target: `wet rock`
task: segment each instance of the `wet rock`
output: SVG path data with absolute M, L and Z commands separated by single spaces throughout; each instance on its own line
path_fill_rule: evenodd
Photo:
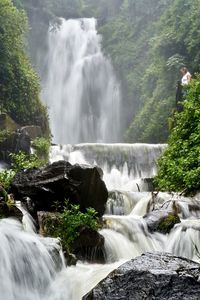
M 72 248 L 72 251 L 76 256 L 79 260 L 82 260 L 90 262 L 101 263 L 105 263 L 105 256 L 104 241 L 104 237 L 96 231 L 90 228 L 86 227 L 81 227 L 79 230 L 79 234 L 78 238 L 74 241 Z
M 37 211 L 55 211 L 55 204 L 56 202 L 61 209 L 65 203 L 65 200 L 69 200 L 69 203 L 80 205 L 80 210 L 85 212 L 87 207 L 93 207 L 97 212 L 100 217 L 105 212 L 105 206 L 108 196 L 108 192 L 104 183 L 101 177 L 101 172 L 99 168 L 86 165 L 72 165 L 65 161 L 60 161 L 52 164 L 47 167 L 29 170 L 25 170 L 17 174 L 12 182 L 10 191 L 14 194 L 15 198 L 23 201 L 24 197 L 29 197 L 30 200 L 29 211 L 31 206 L 32 208 L 31 214 L 36 217 Z
M 5 113 L 1 113 L 0 116 L 0 130 L 5 130 L 9 132 L 13 132 L 20 128 L 20 126 Z
M 155 231 L 166 234 L 167 233 L 169 233 L 172 228 L 173 228 L 175 224 L 180 223 L 180 219 L 178 215 L 175 213 L 171 211 L 163 210 L 155 210 L 150 212 L 144 216 L 144 220 L 146 221 L 147 225 L 148 228 L 150 232 L 155 232 Z
M 31 147 L 31 143 L 29 135 L 18 130 L 19 131 L 11 133 L 6 139 L 4 139 L 0 144 L 0 160 L 5 161 L 3 162 L 10 163 L 11 161 L 9 154 L 10 156 L 10 153 L 17 153 L 21 151 L 27 154 L 27 155 L 30 154 Z
M 38 137 L 42 137 L 42 130 L 40 126 L 32 125 L 27 125 L 29 126 L 24 126 L 20 128 L 21 132 L 29 135 L 31 139 L 32 140 L 36 139 Z
M 1 185 L 0 188 L 0 218 L 6 218 L 10 217 L 18 219 L 21 223 L 22 221 L 23 215 L 21 211 L 16 207 L 14 202 L 7 193 Z
M 109 274 L 106 279 L 102 280 L 94 289 L 83 298 L 85 300 L 115 300 L 113 299 L 140 300 L 150 299 L 159 300 L 198 300 L 200 293 L 200 265 L 190 260 L 164 253 L 147 253 L 139 257 L 124 264 L 114 271 Z
M 52 237 L 49 233 L 49 231 L 46 225 L 46 221 L 50 219 L 53 223 L 55 227 L 56 225 L 57 219 L 60 214 L 58 213 L 54 213 L 42 211 L 40 211 L 37 213 L 38 217 L 39 229 L 39 233 L 43 236 L 48 237 Z M 65 260 L 66 265 L 70 266 L 72 265 L 76 265 L 77 259 L 73 254 L 68 251 L 68 249 L 64 249 L 62 248 Z M 60 240 L 60 248 L 57 249 L 53 248 L 52 256 L 53 254 L 53 257 L 55 253 L 55 261 L 57 261 L 58 259 L 57 265 L 59 265 L 61 264 L 59 251 L 61 250 L 62 244 Z

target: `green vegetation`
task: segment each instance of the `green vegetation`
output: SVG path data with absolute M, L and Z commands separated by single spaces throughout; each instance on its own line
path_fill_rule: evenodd
M 51 145 L 50 140 L 42 137 L 40 138 L 36 138 L 32 143 L 32 147 L 34 148 L 36 156 L 41 160 L 47 163 L 48 163 L 49 157 L 49 150 Z
M 179 216 L 172 213 L 169 213 L 167 217 L 162 220 L 161 221 L 158 226 L 157 231 L 158 231 L 164 234 L 169 233 L 172 228 L 173 228 L 175 224 L 180 223 L 180 218 L 178 217 Z
M 20 152 L 16 154 L 10 154 L 12 161 L 12 165 L 10 170 L 6 170 L 0 171 L 0 186 L 2 186 L 7 192 L 13 179 L 16 174 L 17 173 L 25 169 L 30 169 L 40 167 L 45 165 L 46 164 L 46 160 L 42 160 L 35 154 L 33 154 L 29 155 L 29 156 L 22 152 Z
M 92 229 L 97 230 L 99 226 L 98 224 L 98 220 L 96 211 L 92 208 L 87 208 L 85 213 L 81 212 L 78 205 L 70 205 L 68 208 L 68 203 L 66 207 L 62 213 L 58 213 L 53 216 L 49 216 L 45 219 L 44 223 L 44 227 L 45 235 L 53 237 L 60 237 L 63 248 L 70 251 L 73 243 L 75 239 L 79 236 L 79 230 L 83 225 Z
M 10 136 L 11 132 L 5 129 L 4 130 L 0 130 L 0 143 L 4 141 L 5 140 Z
M 190 192 L 200 190 L 200 75 L 195 80 L 193 79 L 188 89 L 186 98 L 183 104 L 184 110 L 180 113 L 176 113 L 174 118 L 175 126 L 170 135 L 168 143 L 168 148 L 160 159 L 158 165 L 158 175 L 156 178 L 157 189 L 171 191 L 181 191 Z
M 25 47 L 24 42 L 27 29 L 27 19 L 25 14 L 23 11 L 19 11 L 15 8 L 10 0 L 1 0 L 0 3 L 0 95 L 1 111 L 6 112 L 15 121 L 21 125 L 40 125 L 44 134 L 49 134 L 48 119 L 46 110 L 40 101 L 39 96 L 40 90 L 38 78 L 29 61 L 25 52 Z
M 32 30 L 29 41 L 32 60 L 37 63 L 35 46 L 40 47 L 40 53 L 46 53 L 46 47 L 45 38 L 47 33 L 49 21 L 59 17 L 69 18 L 80 17 L 96 17 L 98 21 L 98 30 L 103 36 L 102 42 L 103 50 L 107 56 L 111 58 L 116 73 L 121 83 L 123 103 L 122 108 L 125 118 L 125 126 L 124 139 L 128 142 L 144 142 L 157 143 L 166 142 L 169 134 L 168 119 L 172 115 L 172 110 L 175 106 L 175 91 L 176 81 L 180 78 L 179 67 L 187 65 L 192 74 L 200 69 L 199 33 L 200 21 L 200 0 L 108 0 L 61 0 L 57 1 L 49 0 L 38 0 L 36 8 L 34 0 L 14 0 L 18 7 L 24 7 L 28 14 Z M 42 77 L 45 70 L 39 70 Z

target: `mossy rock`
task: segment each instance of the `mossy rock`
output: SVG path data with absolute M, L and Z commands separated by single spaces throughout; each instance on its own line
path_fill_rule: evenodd
M 174 226 L 175 224 L 180 223 L 180 219 L 178 215 L 176 215 L 173 213 L 169 213 L 167 217 L 161 220 L 161 221 L 158 226 L 157 231 L 165 234 L 170 232 L 170 231 Z
M 159 232 L 164 234 L 169 233 L 172 228 L 173 228 L 175 224 L 180 223 L 180 219 L 178 215 L 175 213 L 171 211 L 167 211 L 163 209 L 161 210 L 155 210 L 150 212 L 144 216 L 144 220 L 146 221 L 148 228 L 151 233 L 154 232 Z
M 0 131 L 14 132 L 15 131 L 21 127 L 10 117 L 10 116 L 5 113 L 1 113 L 3 114 L 0 114 Z

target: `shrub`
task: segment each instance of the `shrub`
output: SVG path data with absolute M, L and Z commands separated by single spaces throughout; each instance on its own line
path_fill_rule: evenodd
M 51 143 L 50 144 L 50 139 L 49 139 L 42 137 L 41 138 L 37 138 L 32 142 L 32 146 L 35 150 L 35 154 L 36 154 L 39 159 L 40 157 L 40 159 L 45 161 L 48 162 L 49 156 L 49 151 Z
M 192 192 L 198 190 L 200 187 L 200 75 L 197 78 L 193 80 L 188 88 L 186 98 L 183 103 L 184 110 L 180 113 L 176 113 L 174 122 L 175 126 L 170 135 L 168 143 L 168 147 L 158 162 L 158 174 L 155 180 L 157 186 L 160 190 L 177 191 L 185 190 L 187 192 Z
M 60 237 L 63 248 L 64 249 L 70 250 L 74 240 L 79 236 L 78 229 L 83 226 L 86 226 L 92 229 L 97 230 L 99 226 L 98 224 L 98 220 L 96 211 L 92 208 L 87 208 L 85 213 L 81 212 L 79 205 L 69 205 L 69 209 L 67 205 L 62 213 L 59 214 L 55 214 L 55 218 L 49 217 L 45 218 L 44 226 L 45 234 L 52 237 Z

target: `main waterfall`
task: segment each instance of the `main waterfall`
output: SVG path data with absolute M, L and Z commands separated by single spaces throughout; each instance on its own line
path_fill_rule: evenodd
M 114 74 L 112 66 L 110 62 L 103 54 L 101 50 L 101 36 L 97 34 L 96 25 L 96 20 L 92 18 L 86 19 L 68 20 L 60 19 L 60 23 L 51 27 L 48 36 L 48 49 L 46 57 L 44 61 L 47 70 L 47 74 L 43 80 L 43 98 L 49 110 L 50 121 L 54 142 L 61 144 L 87 142 L 115 142 L 120 141 L 121 135 L 121 127 L 122 121 L 120 115 L 120 86 Z

